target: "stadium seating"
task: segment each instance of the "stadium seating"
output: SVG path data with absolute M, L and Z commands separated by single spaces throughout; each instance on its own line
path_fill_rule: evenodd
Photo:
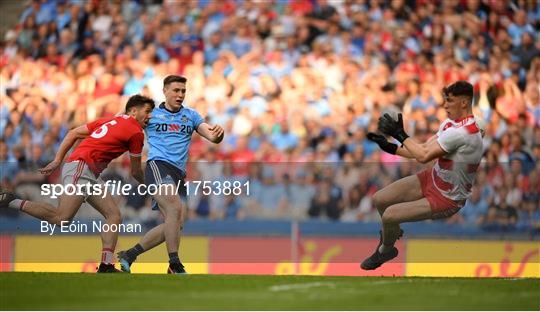
M 444 85 L 462 78 L 475 85 L 474 114 L 487 123 L 484 145 L 485 154 L 474 189 L 475 193 L 458 215 L 442 222 L 485 233 L 530 233 L 540 226 L 540 80 L 540 5 L 530 0 L 524 6 L 504 5 L 503 1 L 408 1 L 387 1 L 382 4 L 358 2 L 284 0 L 274 1 L 148 1 L 42 1 L 30 1 L 14 27 L 5 33 L 1 48 L 1 75 L 0 156 L 3 187 L 14 188 L 22 197 L 43 200 L 38 191 L 42 183 L 57 183 L 58 174 L 45 178 L 34 171 L 52 160 L 67 129 L 95 119 L 121 112 L 127 97 L 140 92 L 162 102 L 162 79 L 169 74 L 181 74 L 189 78 L 186 104 L 226 129 L 225 142 L 215 147 L 195 136 L 190 152 L 189 181 L 250 181 L 251 192 L 238 197 L 192 195 L 189 199 L 189 219 L 230 220 L 252 219 L 275 220 L 322 220 L 371 223 L 379 218 L 370 201 L 375 191 L 398 178 L 417 172 L 422 166 L 380 152 L 376 145 L 366 139 L 366 132 L 375 130 L 381 111 L 392 107 L 403 111 L 408 132 L 421 141 L 430 137 L 445 118 L 440 91 Z M 127 196 L 118 198 L 127 221 L 154 222 L 159 216 L 149 211 L 149 197 Z M 126 159 L 111 165 L 103 178 L 131 183 Z M 84 206 L 77 218 L 97 218 L 97 213 Z M 317 199 L 326 191 L 329 195 L 323 204 Z

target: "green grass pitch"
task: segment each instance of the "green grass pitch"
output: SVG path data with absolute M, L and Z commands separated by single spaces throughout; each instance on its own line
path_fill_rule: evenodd
M 188 275 L 184 276 L 128 274 L 19 273 L 0 273 L 0 310 L 197 310 L 481 310 L 540 310 L 540 279 L 482 279 L 460 278 L 347 277 L 296 276 L 210 275 Z

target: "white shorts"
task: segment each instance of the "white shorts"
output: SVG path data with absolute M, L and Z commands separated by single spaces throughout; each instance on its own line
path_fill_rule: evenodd
M 62 170 L 62 176 L 61 180 L 64 187 L 68 185 L 74 185 L 99 184 L 104 184 L 104 182 L 99 175 L 97 176 L 90 170 L 87 164 L 82 160 L 69 162 L 64 164 Z M 84 194 L 87 196 L 90 194 Z

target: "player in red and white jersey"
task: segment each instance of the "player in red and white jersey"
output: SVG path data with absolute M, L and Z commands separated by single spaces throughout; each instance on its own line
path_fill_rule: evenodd
M 92 172 L 98 175 L 107 167 L 109 163 L 128 150 L 131 156 L 140 157 L 144 143 L 144 135 L 142 125 L 132 116 L 124 114 L 110 118 L 103 118 L 87 124 L 86 127 L 90 135 L 83 140 L 69 156 L 66 162 L 81 161 L 85 162 L 89 167 Z
M 127 101 L 125 114 L 111 118 L 104 118 L 70 130 L 63 140 L 54 160 L 45 167 L 38 170 L 43 174 L 49 175 L 60 166 L 67 153 L 78 140 L 82 140 L 67 159 L 62 169 L 61 181 L 68 194 L 64 193 L 59 196 L 59 202 L 57 208 L 47 203 L 22 200 L 12 193 L 0 192 L 0 208 L 15 208 L 37 218 L 56 225 L 68 225 L 71 221 L 84 201 L 86 201 L 102 214 L 110 229 L 112 225 L 118 226 L 121 221 L 120 211 L 109 193 L 104 191 L 104 184 L 99 176 L 111 161 L 127 151 L 130 153 L 132 175 L 141 183 L 145 180 L 141 166 L 141 155 L 144 142 L 144 135 L 143 130 L 148 124 L 155 104 L 152 99 L 139 95 L 134 95 Z M 98 272 L 117 272 L 113 263 L 113 257 L 118 235 L 114 230 L 101 233 L 103 248 L 101 262 Z M 92 194 L 89 190 L 95 190 L 96 183 L 102 185 L 100 194 Z
M 368 133 L 368 138 L 376 143 L 386 152 L 413 159 L 423 164 L 436 160 L 434 166 L 419 173 L 399 180 L 378 191 L 372 199 L 382 218 L 381 240 L 375 252 L 361 263 L 361 267 L 366 270 L 373 270 L 397 256 L 398 251 L 394 244 L 403 233 L 400 227 L 401 223 L 449 217 L 459 211 L 470 194 L 476 171 L 480 163 L 483 151 L 481 130 L 472 113 L 473 87 L 469 82 L 459 81 L 443 89 L 444 99 L 443 106 L 449 118 L 442 123 L 437 134 L 424 143 L 419 143 L 412 139 L 405 133 L 401 113 L 396 120 L 386 114 L 379 119 L 379 131 L 398 140 L 402 146 L 388 142 L 384 136 L 373 133 Z
M 434 182 L 436 189 L 446 198 L 458 203 L 465 201 L 470 195 L 476 172 L 483 154 L 482 143 L 482 137 L 480 128 L 473 115 L 468 115 L 457 120 L 447 119 L 441 125 L 436 135 L 437 141 L 442 149 L 448 154 L 438 158 L 430 173 Z

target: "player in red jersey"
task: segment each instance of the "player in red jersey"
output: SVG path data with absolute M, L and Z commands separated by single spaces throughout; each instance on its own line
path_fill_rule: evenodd
M 394 246 L 395 242 L 403 233 L 400 227 L 401 223 L 449 217 L 459 211 L 470 194 L 476 171 L 481 160 L 483 151 L 481 130 L 472 113 L 473 87 L 469 82 L 459 81 L 443 89 L 444 99 L 443 105 L 448 117 L 441 125 L 437 134 L 424 143 L 419 143 L 413 140 L 405 133 L 401 113 L 397 121 L 387 114 L 379 119 L 379 130 L 385 134 L 393 137 L 401 143 L 401 147 L 387 141 L 383 135 L 368 133 L 368 138 L 376 143 L 386 152 L 417 160 L 421 163 L 428 163 L 436 159 L 434 166 L 417 174 L 399 180 L 377 192 L 373 197 L 373 201 L 382 218 L 381 240 L 374 253 L 360 264 L 363 270 L 373 270 L 397 256 L 398 250 Z
M 61 144 L 54 160 L 45 167 L 39 170 L 42 174 L 49 175 L 60 166 L 66 154 L 79 139 L 83 140 L 69 156 L 63 167 L 61 180 L 66 190 L 68 186 L 77 192 L 73 195 L 63 194 L 59 196 L 59 202 L 57 208 L 47 203 L 20 200 L 14 193 L 0 192 L 0 208 L 15 208 L 37 218 L 56 225 L 68 225 L 71 221 L 85 200 L 103 215 L 107 224 L 118 226 L 121 222 L 120 212 L 109 193 L 104 191 L 104 183 L 99 177 L 102 172 L 112 160 L 129 150 L 131 162 L 131 173 L 138 182 L 143 183 L 144 178 L 141 166 L 141 155 L 144 142 L 143 128 L 147 126 L 153 109 L 155 105 L 152 99 L 139 95 L 131 96 L 126 105 L 125 114 L 111 118 L 104 118 L 70 130 Z M 117 272 L 113 263 L 113 256 L 118 236 L 118 232 L 112 231 L 101 233 L 103 248 L 101 262 L 98 269 L 98 273 Z M 90 194 L 87 187 L 77 187 L 92 185 L 91 191 L 97 183 L 101 188 L 104 194 Z

